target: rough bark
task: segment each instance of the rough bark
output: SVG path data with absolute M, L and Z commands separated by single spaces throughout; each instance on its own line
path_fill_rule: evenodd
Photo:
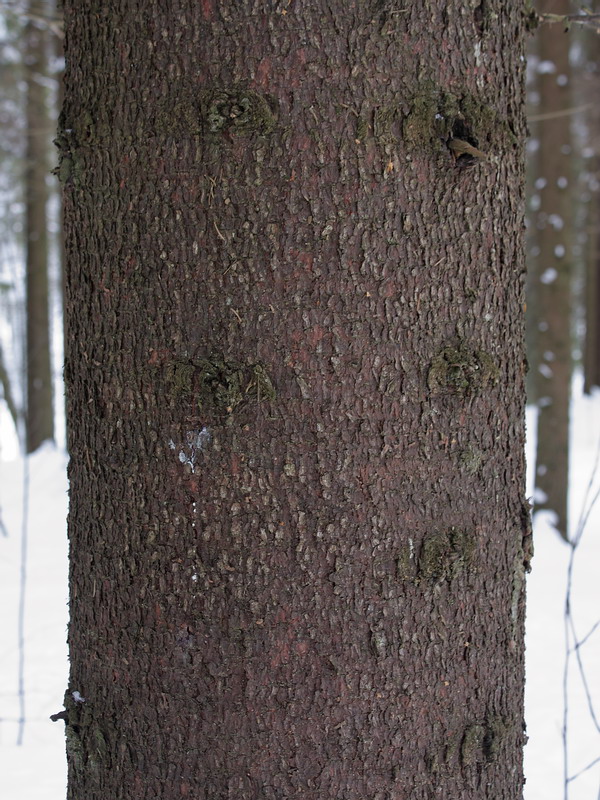
M 24 59 L 27 90 L 26 109 L 27 140 L 25 178 L 26 214 L 26 265 L 27 367 L 26 440 L 27 453 L 35 451 L 44 441 L 54 439 L 52 384 L 50 347 L 47 216 L 48 189 L 46 181 L 49 173 L 48 158 L 51 130 L 44 80 L 47 76 L 47 38 L 43 29 L 32 21 L 27 21 L 24 34 Z
M 529 528 L 524 493 L 522 64 L 524 21 L 519 2 L 487 2 L 472 10 L 460 2 L 429 2 L 404 9 L 388 2 L 103 2 L 65 2 L 67 71 L 60 147 L 67 233 L 67 363 L 71 497 L 71 673 L 65 710 L 71 798 L 419 798 L 519 798 L 522 784 L 523 590 Z M 487 156 L 453 155 L 448 140 L 464 140 Z

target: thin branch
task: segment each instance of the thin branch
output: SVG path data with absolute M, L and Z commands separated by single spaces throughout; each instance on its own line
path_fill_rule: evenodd
M 563 699 L 562 747 L 563 751 L 563 780 L 564 800 L 569 800 L 569 783 L 600 761 L 600 756 L 573 776 L 569 776 L 568 750 L 569 728 L 569 676 L 571 656 L 575 654 L 588 705 L 589 712 L 596 729 L 600 730 L 586 676 L 580 651 L 581 646 L 593 633 L 600 624 L 599 620 L 580 642 L 577 638 L 573 617 L 572 600 L 574 561 L 591 513 L 600 497 L 600 489 L 596 490 L 590 500 L 593 488 L 600 466 L 600 440 L 596 450 L 594 462 L 584 496 L 580 515 L 575 533 L 570 543 L 570 549 L 565 597 L 564 627 L 565 633 L 565 656 L 562 687 Z M 572 640 L 573 646 L 569 646 Z
M 598 620 L 592 627 L 588 633 L 584 637 L 581 641 L 577 642 L 574 649 L 577 649 L 583 646 L 585 643 L 592 635 L 595 631 L 600 625 L 600 620 Z
M 600 497 L 600 487 L 595 493 L 593 498 L 587 510 L 582 510 L 582 515 L 576 532 L 571 542 L 571 545 L 574 549 L 578 546 L 592 511 Z
M 587 771 L 600 762 L 600 756 L 599 756 L 578 772 L 574 775 L 567 779 L 569 782 L 574 780 Z
M 538 22 L 551 24 L 560 23 L 567 25 L 574 24 L 589 24 L 592 22 L 600 22 L 600 14 L 585 13 L 569 14 L 565 15 L 548 13 L 537 14 Z
M 528 115 L 527 120 L 530 122 L 535 122 L 548 120 L 576 114 L 587 110 L 593 107 L 593 104 L 587 102 L 587 104 L 558 111 L 545 113 L 534 115 Z
M 581 652 L 577 643 L 577 638 L 572 615 L 569 618 L 569 623 L 574 641 L 576 643 L 573 649 L 575 653 L 582 683 L 587 702 L 590 715 L 595 726 L 598 732 L 600 732 L 600 726 L 595 711 L 581 655 Z
M 567 591 L 564 625 L 566 651 L 563 672 L 562 690 L 563 698 L 563 715 L 562 732 L 563 770 L 563 780 L 564 800 L 568 800 L 569 794 L 568 743 L 568 683 L 570 659 L 568 619 L 570 600 L 570 571 L 572 556 L 574 551 L 572 550 L 570 555 L 569 570 L 569 575 Z
M 600 488 L 596 491 L 594 496 L 588 506 L 588 502 L 596 476 L 600 468 L 600 439 L 599 441 L 596 450 L 594 462 L 588 483 L 586 487 L 581 509 L 580 517 L 577 526 L 576 531 L 571 543 L 573 547 L 576 547 L 582 536 L 589 519 L 589 516 L 600 495 Z

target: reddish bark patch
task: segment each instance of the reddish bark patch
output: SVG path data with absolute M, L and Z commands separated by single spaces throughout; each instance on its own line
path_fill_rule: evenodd
M 211 21 L 214 17 L 214 12 L 215 12 L 213 0 L 201 0 L 201 9 L 203 18 L 207 21 Z
M 311 347 L 315 347 L 323 338 L 327 332 L 321 325 L 316 325 L 308 332 L 307 336 L 307 340 Z
M 268 58 L 263 58 L 256 69 L 255 86 L 262 89 L 266 89 L 268 87 L 271 68 L 271 60 Z

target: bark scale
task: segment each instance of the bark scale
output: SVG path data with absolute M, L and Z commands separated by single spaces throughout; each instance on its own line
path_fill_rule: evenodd
M 387 2 L 255 2 L 99 3 L 66 2 L 66 96 L 60 141 L 67 235 L 67 377 L 71 495 L 71 674 L 66 706 L 71 798 L 431 798 L 519 798 L 522 784 L 523 596 L 529 514 L 524 502 L 523 209 L 523 20 L 519 3 L 428 3 L 403 10 Z M 486 152 L 486 161 L 452 154 L 451 137 Z

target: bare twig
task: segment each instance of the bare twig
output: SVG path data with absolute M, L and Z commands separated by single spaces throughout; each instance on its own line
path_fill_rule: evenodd
M 527 120 L 530 122 L 536 122 L 559 118 L 576 114 L 587 110 L 593 107 L 593 104 L 589 103 L 583 105 L 546 113 L 534 115 L 528 115 Z
M 574 536 L 570 542 L 570 553 L 567 571 L 567 580 L 564 621 L 565 633 L 565 659 L 563 673 L 563 717 L 562 732 L 564 800 L 568 800 L 570 783 L 600 762 L 600 755 L 584 768 L 573 775 L 569 775 L 569 754 L 568 749 L 569 727 L 569 677 L 571 656 L 575 654 L 590 716 L 596 728 L 600 733 L 600 725 L 594 706 L 581 654 L 581 649 L 583 645 L 600 625 L 600 620 L 596 622 L 583 639 L 578 640 L 574 622 L 572 602 L 574 560 L 591 513 L 600 497 L 600 488 L 593 492 L 593 487 L 600 469 L 600 441 L 596 450 L 594 462 L 582 504 L 580 516 Z
M 600 756 L 596 758 L 585 767 L 578 772 L 574 775 L 567 779 L 569 782 L 574 780 L 600 762 Z
M 600 23 L 600 14 L 587 13 L 583 13 L 569 14 L 565 15 L 548 13 L 537 14 L 537 18 L 540 23 L 554 24 L 559 23 L 563 24 L 568 28 L 572 24 L 592 25 L 590 26 L 595 27 L 597 26 L 592 23 Z
M 572 615 L 569 618 L 569 623 L 573 639 L 575 643 L 570 652 L 575 652 L 580 675 L 586 698 L 590 715 L 595 726 L 600 734 L 600 724 L 597 719 L 586 675 L 581 656 L 580 648 L 577 638 Z
M 600 620 L 598 620 L 592 627 L 589 632 L 585 635 L 583 639 L 578 642 L 575 646 L 575 649 L 582 647 L 598 628 L 600 625 Z

